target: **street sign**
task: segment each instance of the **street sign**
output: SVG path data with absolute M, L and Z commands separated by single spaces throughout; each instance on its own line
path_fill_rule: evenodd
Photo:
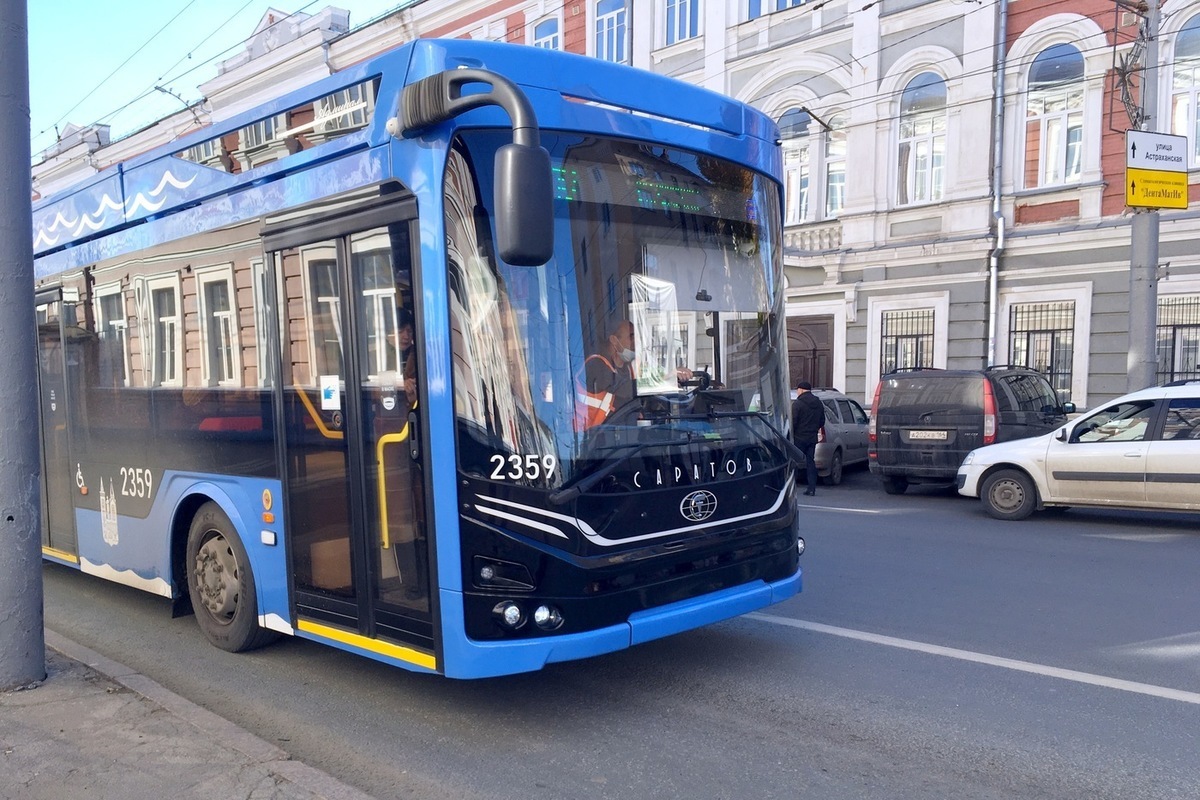
M 1126 205 L 1133 207 L 1179 209 L 1186 209 L 1188 205 L 1188 177 L 1186 172 L 1174 172 L 1155 170 L 1126 168 Z
M 1126 130 L 1126 204 L 1131 207 L 1185 209 L 1188 205 L 1188 145 L 1186 137 L 1147 131 Z

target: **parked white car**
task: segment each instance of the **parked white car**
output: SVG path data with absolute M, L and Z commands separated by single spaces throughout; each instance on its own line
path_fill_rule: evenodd
M 1200 511 L 1200 380 L 1146 389 L 1128 394 L 1063 425 L 1051 434 L 981 447 L 968 453 L 956 476 L 959 493 L 981 499 L 986 511 L 995 519 L 1020 520 L 1045 507 L 1081 506 Z

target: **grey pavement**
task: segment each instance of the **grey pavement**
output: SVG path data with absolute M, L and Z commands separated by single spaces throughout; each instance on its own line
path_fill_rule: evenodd
M 129 800 L 180 798 L 271 800 L 370 800 L 369 796 L 318 770 L 290 758 L 287 752 L 168 690 L 145 676 L 47 629 L 46 679 L 32 686 L 0 694 L 0 797 L 4 800 L 63 800 L 70 798 Z

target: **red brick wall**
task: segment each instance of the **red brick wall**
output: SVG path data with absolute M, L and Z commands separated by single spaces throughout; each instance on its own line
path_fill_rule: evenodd
M 1015 209 L 1015 221 L 1017 225 L 1048 222 L 1079 217 L 1080 209 L 1079 199 L 1034 205 L 1028 204 L 1018 204 Z

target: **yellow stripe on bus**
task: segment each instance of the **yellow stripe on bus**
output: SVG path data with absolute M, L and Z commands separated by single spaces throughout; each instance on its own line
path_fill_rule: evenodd
M 431 655 L 406 647 L 385 642 L 310 621 L 301 619 L 296 623 L 299 630 L 413 664 L 432 670 L 437 670 L 436 659 Z
M 42 554 L 73 563 L 79 563 L 79 559 L 78 555 L 46 546 L 42 546 Z

